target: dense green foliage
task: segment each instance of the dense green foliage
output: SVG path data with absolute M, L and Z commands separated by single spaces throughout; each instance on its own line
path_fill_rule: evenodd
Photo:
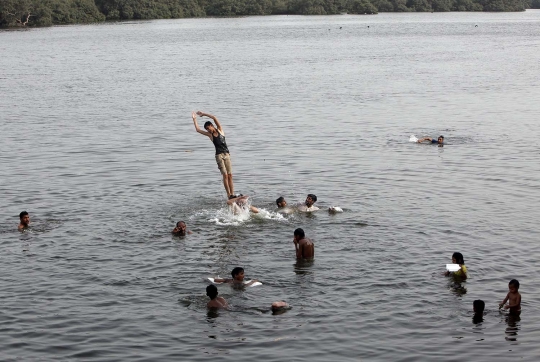
M 375 14 L 379 12 L 411 12 L 480 11 L 522 11 L 526 8 L 540 8 L 540 0 L 0 0 L 0 27 L 29 26 L 46 26 L 56 24 L 67 24 L 97 22 L 107 20 L 152 19 L 165 18 L 205 17 L 286 14 L 315 15 L 325 15 L 345 13 L 354 14 Z

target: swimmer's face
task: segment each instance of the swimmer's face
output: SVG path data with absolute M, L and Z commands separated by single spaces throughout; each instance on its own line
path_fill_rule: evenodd
M 235 275 L 234 279 L 238 281 L 243 281 L 244 279 L 244 271 L 243 271 L 239 272 L 239 273 Z
M 181 232 L 185 232 L 186 230 L 186 224 L 184 223 L 180 223 L 177 225 L 177 229 Z
M 213 125 L 210 125 L 204 128 L 209 132 L 212 133 L 216 130 L 215 129 Z
M 516 287 L 513 285 L 509 285 L 509 292 L 512 293 L 516 293 L 517 291 Z
M 314 203 L 314 202 L 310 196 L 307 197 L 305 202 L 306 206 L 311 207 Z
M 285 200 L 278 204 L 279 207 L 283 207 L 282 208 L 287 206 L 287 202 Z
M 452 258 L 452 262 L 453 264 L 457 264 L 457 260 L 453 257 Z
M 21 224 L 27 226 L 29 225 L 30 219 L 29 215 L 24 215 L 21 220 Z
M 441 144 L 444 142 L 444 138 L 440 137 L 438 139 L 438 143 Z

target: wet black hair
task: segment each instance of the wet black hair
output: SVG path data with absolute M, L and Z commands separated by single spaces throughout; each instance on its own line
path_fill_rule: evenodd
M 519 290 L 520 284 L 518 280 L 514 279 L 513 279 L 509 282 L 509 286 L 513 286 L 517 289 L 515 290 Z
M 313 194 L 308 194 L 307 197 L 312 197 L 310 198 L 314 201 L 312 202 L 315 202 L 317 201 L 317 196 Z
M 473 305 L 474 310 L 476 314 L 481 314 L 484 312 L 485 306 L 485 302 L 482 300 L 474 300 Z
M 444 137 L 445 136 L 441 135 L 437 138 L 441 138 L 444 139 Z
M 211 299 L 215 299 L 216 298 L 218 294 L 218 290 L 216 286 L 212 284 L 207 286 L 206 291 L 207 297 L 208 295 Z
M 455 258 L 458 265 L 459 264 L 465 264 L 463 255 L 461 253 L 457 252 L 455 252 L 454 254 L 453 252 L 452 258 Z
M 212 122 L 208 121 L 204 123 L 204 127 L 205 129 L 209 126 L 213 126 Z
M 284 197 L 280 196 L 282 197 L 277 198 L 276 201 L 277 206 L 279 207 L 279 204 L 283 202 L 284 201 L 285 201 Z
M 240 273 L 244 271 L 245 270 L 241 267 L 236 267 L 232 270 L 231 274 L 233 278 Z
M 181 220 L 182 221 L 178 221 L 176 224 L 176 227 L 178 227 L 180 223 L 184 223 L 185 225 L 185 222 Z
M 305 237 L 305 233 L 303 229 L 299 228 L 297 228 L 294 232 L 294 236 L 299 236 L 297 237 L 303 238 Z
M 21 220 L 24 216 L 29 215 L 27 211 L 22 211 L 19 215 L 19 216 Z
M 229 196 L 229 200 L 235 198 L 241 197 L 245 195 L 241 194 L 237 194 L 237 195 L 232 194 L 230 195 Z

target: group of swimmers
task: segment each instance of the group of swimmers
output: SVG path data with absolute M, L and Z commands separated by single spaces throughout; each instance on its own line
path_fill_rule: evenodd
M 508 284 L 509 291 L 503 301 L 499 305 L 499 309 L 503 308 L 509 310 L 509 316 L 518 317 L 521 313 L 521 295 L 518 290 L 520 286 L 519 280 L 513 279 Z M 446 271 L 445 275 L 454 277 L 458 280 L 464 280 L 468 277 L 463 255 L 456 251 L 452 256 L 452 264 L 456 264 L 459 265 L 459 269 L 455 271 Z M 473 319 L 473 323 L 479 323 L 483 321 L 485 302 L 482 300 L 475 300 L 473 303 L 473 310 L 474 314 Z
M 246 212 L 259 213 L 258 208 L 248 204 L 248 196 L 234 194 L 234 189 L 231 160 L 222 125 L 214 115 L 198 111 L 191 114 L 197 132 L 206 136 L 212 141 L 215 147 L 215 156 L 218 167 L 223 177 L 223 182 L 228 198 L 227 202 L 233 214 L 237 215 Z M 521 312 L 521 297 L 518 291 L 520 282 L 514 279 L 509 283 L 509 293 L 499 306 L 510 310 L 510 314 L 517 315 Z M 312 241 L 306 238 L 302 229 L 296 229 L 294 233 L 294 241 L 297 258 L 314 258 L 314 246 Z M 452 272 L 446 272 L 446 276 L 452 274 L 458 278 L 467 279 L 467 270 L 461 253 L 455 253 L 452 257 L 452 263 L 461 265 L 458 271 Z M 303 212 L 311 212 L 319 209 L 313 204 L 318 200 L 315 195 L 309 193 L 304 204 L 297 205 L 296 210 Z M 207 289 L 207 295 L 212 299 L 208 306 L 223 307 L 223 301 L 217 300 L 217 288 L 211 284 Z M 437 139 L 426 137 L 418 139 L 418 143 L 427 142 L 431 144 L 436 144 L 441 148 L 444 144 L 444 136 L 440 135 Z M 287 202 L 282 196 L 276 200 L 279 212 L 288 213 L 295 211 L 287 206 Z M 485 302 L 477 299 L 474 304 L 476 319 L 483 314 Z M 198 127 L 197 116 L 210 118 L 214 121 L 215 125 L 208 121 L 204 123 L 204 132 Z M 185 235 L 185 223 L 179 222 L 175 230 L 183 226 Z M 338 208 L 331 207 L 328 212 L 336 212 Z M 233 281 L 236 280 L 233 269 Z
M 213 143 L 215 147 L 215 159 L 223 178 L 223 183 L 227 196 L 227 204 L 232 214 L 237 215 L 245 213 L 259 213 L 259 209 L 248 202 L 249 196 L 234 193 L 234 187 L 230 154 L 225 139 L 225 133 L 221 124 L 216 116 L 200 111 L 192 112 L 192 117 L 196 131 L 208 137 Z M 295 246 L 295 251 L 297 259 L 313 259 L 315 246 L 312 240 L 306 237 L 303 229 L 297 228 L 293 235 L 293 242 Z M 500 303 L 499 308 L 509 309 L 510 315 L 519 315 L 521 311 L 521 296 L 519 292 L 519 282 L 513 278 L 509 284 L 509 291 L 505 299 Z M 290 207 L 283 196 L 276 199 L 277 211 L 288 214 L 295 211 L 304 212 L 312 212 L 320 209 L 314 205 L 317 200 L 316 194 L 308 194 L 304 203 Z M 223 297 L 218 297 L 218 291 L 216 286 L 212 284 L 206 288 L 206 293 L 210 300 L 207 305 L 208 308 L 227 308 L 228 304 Z M 233 279 L 225 279 L 215 278 L 214 282 L 223 282 L 237 285 L 248 286 L 259 281 L 253 280 L 244 285 L 244 269 L 236 266 L 231 273 Z M 445 275 L 452 275 L 463 280 L 467 278 L 467 272 L 462 253 L 453 253 L 451 263 L 459 265 L 459 269 L 453 272 L 447 271 Z M 179 236 L 184 236 L 192 233 L 184 221 L 178 221 L 172 233 Z M 474 300 L 473 307 L 476 320 L 482 320 L 485 303 L 481 300 Z M 20 222 L 17 230 L 22 231 L 30 225 L 30 215 L 24 210 L 20 215 Z M 429 137 L 418 139 L 418 143 L 428 142 L 440 146 L 444 144 L 444 136 L 440 135 L 436 140 Z M 290 308 L 285 301 L 273 302 L 271 308 L 274 313 Z M 211 118 L 215 124 L 209 121 L 204 123 L 205 131 L 201 130 L 197 122 L 197 116 Z M 328 211 L 332 213 L 342 210 L 332 206 Z
M 509 310 L 509 316 L 519 316 L 521 313 L 521 295 L 519 291 L 520 284 L 518 280 L 512 279 L 508 285 L 509 291 L 504 299 L 499 305 L 499 309 L 503 308 Z M 313 259 L 315 246 L 312 240 L 306 237 L 303 229 L 297 228 L 294 232 L 293 241 L 295 248 L 296 258 L 308 260 Z M 231 273 L 232 279 L 222 278 L 216 278 L 213 282 L 220 283 L 229 283 L 235 286 L 249 286 L 259 281 L 255 279 L 244 284 L 244 269 L 240 267 L 235 267 Z M 460 268 L 455 271 L 445 271 L 445 275 L 454 277 L 458 280 L 466 280 L 468 277 L 467 270 L 462 253 L 456 252 L 452 256 L 452 264 L 457 264 Z M 207 287 L 206 292 L 207 296 L 211 299 L 206 306 L 209 308 L 227 308 L 228 305 L 224 298 L 218 296 L 218 291 L 216 286 L 212 284 Z M 474 300 L 473 307 L 474 314 L 473 321 L 476 323 L 482 322 L 483 318 L 485 306 L 485 302 L 481 300 Z M 296 207 L 300 211 L 305 211 L 309 212 L 319 210 L 314 204 L 317 200 L 316 195 L 310 194 L 306 197 L 306 202 Z M 179 221 L 176 226 L 172 231 L 173 235 L 182 236 L 192 234 L 192 231 L 187 229 L 187 224 L 183 221 Z M 30 214 L 26 211 L 22 211 L 19 215 L 20 221 L 18 227 L 18 231 L 23 231 L 29 227 L 30 221 Z M 275 313 L 279 313 L 291 308 L 285 301 L 273 302 L 270 309 Z M 286 200 L 281 196 L 275 201 L 280 211 L 286 210 L 287 206 Z

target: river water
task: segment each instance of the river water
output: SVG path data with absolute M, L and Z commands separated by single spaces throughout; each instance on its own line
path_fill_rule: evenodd
M 2 360 L 199 361 L 215 358 L 225 361 L 412 361 L 424 360 L 451 361 L 536 361 L 540 353 L 540 283 L 538 278 L 540 177 L 540 10 L 517 13 L 443 13 L 310 17 L 291 16 L 144 21 L 0 32 L 0 248 L 2 271 L 0 278 L 0 356 Z M 189 114 L 198 109 L 218 115 L 225 130 L 233 164 L 236 191 L 252 196 L 252 204 L 264 210 L 260 215 L 243 220 L 226 214 L 224 192 L 210 140 L 196 133 Z M 207 312 L 206 277 L 228 275 L 234 266 L 244 266 L 247 279 L 259 278 L 264 285 L 239 291 L 220 284 L 219 291 L 231 304 L 231 311 Z M 303 201 L 307 193 L 316 193 L 321 210 L 311 215 L 275 213 L 275 198 L 284 195 L 290 204 Z M 510 278 L 520 280 L 523 312 L 517 320 L 500 313 L 497 305 L 505 296 Z M 295 262 L 292 232 L 299 226 L 315 241 L 315 261 L 309 265 Z M 454 251 L 463 252 L 470 278 L 461 284 L 442 275 Z M 472 301 L 479 298 L 487 302 L 484 323 L 472 324 Z M 411 136 L 445 136 L 445 147 L 409 143 Z M 183 238 L 170 235 L 176 221 L 183 219 L 194 233 Z M 18 215 L 23 209 L 31 213 L 31 230 L 17 233 Z M 293 308 L 280 316 L 267 311 L 271 303 L 285 299 Z M 345 212 L 332 215 L 325 210 L 339 205 Z

